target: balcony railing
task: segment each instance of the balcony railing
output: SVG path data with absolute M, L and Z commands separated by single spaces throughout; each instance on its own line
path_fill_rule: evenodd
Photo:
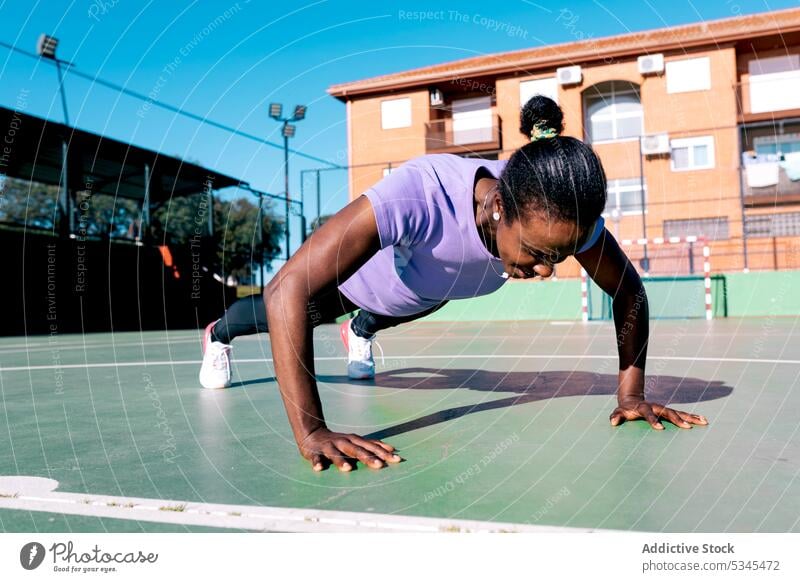
M 744 205 L 749 207 L 762 206 L 774 207 L 780 205 L 800 203 L 800 181 L 796 167 L 787 164 L 792 162 L 775 161 L 761 164 L 747 165 L 741 168 Z
M 461 153 L 475 151 L 500 150 L 502 145 L 501 140 L 501 124 L 499 116 L 493 114 L 489 119 L 483 120 L 476 119 L 456 120 L 449 118 L 434 120 L 426 125 L 426 146 L 428 152 L 449 153 Z

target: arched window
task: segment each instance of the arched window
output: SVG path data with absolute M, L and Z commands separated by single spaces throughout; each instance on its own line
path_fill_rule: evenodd
M 586 139 L 590 142 L 605 141 L 639 137 L 643 132 L 643 113 L 638 85 L 625 81 L 610 81 L 597 84 L 585 90 L 583 94 L 585 117 Z

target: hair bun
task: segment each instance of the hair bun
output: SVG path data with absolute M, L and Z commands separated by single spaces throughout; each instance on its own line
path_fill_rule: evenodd
M 525 136 L 530 138 L 535 125 L 541 129 L 553 129 L 559 136 L 563 130 L 563 113 L 560 107 L 553 99 L 540 95 L 535 95 L 529 99 L 522 109 L 520 130 Z

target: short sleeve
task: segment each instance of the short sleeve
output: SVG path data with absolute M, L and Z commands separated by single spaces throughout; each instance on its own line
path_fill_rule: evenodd
M 407 163 L 392 172 L 363 194 L 371 201 L 377 224 L 381 248 L 394 245 L 410 247 L 424 239 L 430 220 L 430 212 L 423 186 L 422 177 L 418 168 Z
M 594 246 L 600 238 L 605 228 L 604 219 L 601 215 L 594 224 L 591 231 L 586 241 L 577 252 L 576 254 L 584 252 Z

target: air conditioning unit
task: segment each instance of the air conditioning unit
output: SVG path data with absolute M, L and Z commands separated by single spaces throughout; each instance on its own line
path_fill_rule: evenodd
M 638 68 L 641 75 L 649 75 L 662 73 L 664 70 L 664 56 L 660 53 L 655 54 L 638 56 Z
M 669 135 L 666 133 L 661 133 L 657 134 L 647 135 L 641 137 L 641 154 L 646 155 L 657 155 L 670 153 L 670 146 Z
M 582 81 L 582 71 L 579 65 L 557 68 L 556 72 L 559 84 L 564 85 L 580 84 Z
M 441 90 L 437 88 L 433 88 L 429 90 L 430 96 L 430 105 L 433 107 L 439 107 L 444 105 L 444 96 Z

